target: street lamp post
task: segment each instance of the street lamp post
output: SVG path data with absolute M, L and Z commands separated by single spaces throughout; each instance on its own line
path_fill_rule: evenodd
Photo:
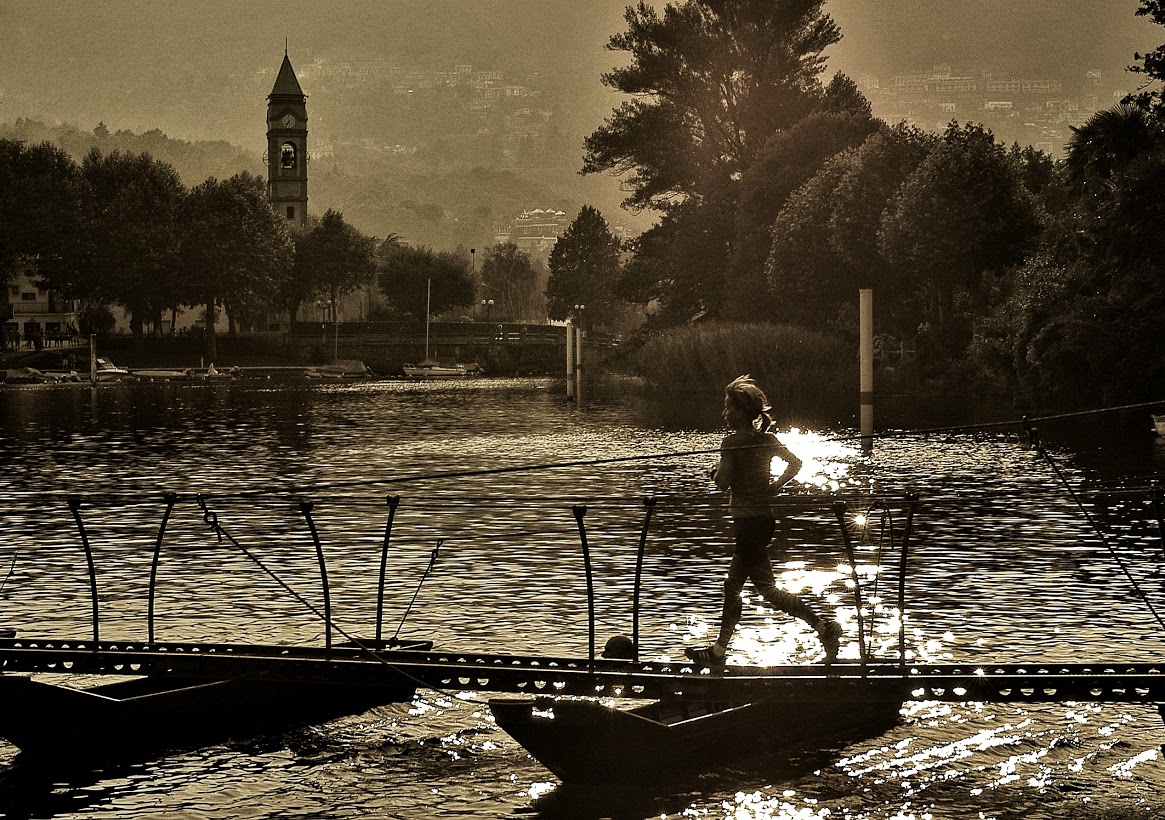
M 486 313 L 487 323 L 489 320 L 492 307 L 494 304 L 494 299 L 481 299 L 481 305 Z

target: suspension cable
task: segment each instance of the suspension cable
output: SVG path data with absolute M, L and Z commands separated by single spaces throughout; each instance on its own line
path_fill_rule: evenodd
M 1056 463 L 1047 452 L 1041 442 L 1037 428 L 1029 424 L 1028 431 L 1033 445 L 1041 457 L 1051 468 L 1076 505 L 1131 585 L 1137 597 L 1143 601 L 1158 624 L 1165 630 L 1165 622 L 1117 552 L 1113 547 L 1107 537 Z
M 203 497 L 198 495 L 197 500 L 203 512 L 203 520 L 211 531 L 222 541 L 227 540 L 281 587 L 286 592 L 312 614 L 332 627 L 353 645 L 378 662 L 388 667 L 419 686 L 451 696 L 453 692 L 430 685 L 392 663 L 357 638 L 351 635 L 334 621 L 319 611 L 317 607 L 297 592 L 262 561 L 236 539 L 219 523 L 217 514 L 208 508 Z M 429 569 L 435 563 L 437 550 L 434 550 Z

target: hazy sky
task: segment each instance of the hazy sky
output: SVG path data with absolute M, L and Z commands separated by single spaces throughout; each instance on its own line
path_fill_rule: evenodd
M 319 57 L 360 59 L 378 55 L 404 63 L 460 57 L 479 65 L 493 65 L 512 73 L 539 72 L 540 82 L 561 84 L 577 98 L 576 116 L 596 126 L 615 100 L 599 83 L 599 74 L 618 58 L 602 49 L 610 34 L 621 30 L 625 0 L 279 0 L 92 0 L 0 0 L 0 122 L 24 116 L 92 128 L 97 122 L 138 131 L 157 127 L 175 137 L 224 139 L 262 150 L 263 98 L 254 101 L 257 71 L 277 69 L 286 36 L 294 62 Z M 831 0 L 825 6 L 841 25 L 845 40 L 829 52 L 830 68 L 854 75 L 928 68 L 936 62 L 975 62 L 1026 75 L 1100 68 L 1113 77 L 1132 61 L 1132 53 L 1165 42 L 1165 30 L 1134 16 L 1135 0 Z

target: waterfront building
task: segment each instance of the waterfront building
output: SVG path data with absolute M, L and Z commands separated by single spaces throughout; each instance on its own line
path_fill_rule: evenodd
M 3 303 L 4 329 L 3 349 L 12 350 L 18 343 L 22 349 L 39 349 L 46 346 L 58 346 L 74 337 L 77 332 L 79 300 L 63 299 L 51 290 L 42 290 L 36 282 L 36 266 L 32 261 L 18 266 L 16 273 L 5 288 L 5 298 Z

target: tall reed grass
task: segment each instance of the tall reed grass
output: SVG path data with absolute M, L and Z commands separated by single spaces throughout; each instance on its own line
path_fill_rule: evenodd
M 797 326 L 743 323 L 708 323 L 674 329 L 649 339 L 628 362 L 652 390 L 694 393 L 717 393 L 732 379 L 742 374 L 750 374 L 761 384 L 773 404 L 806 409 L 849 406 L 858 392 L 858 352 L 856 339 Z

